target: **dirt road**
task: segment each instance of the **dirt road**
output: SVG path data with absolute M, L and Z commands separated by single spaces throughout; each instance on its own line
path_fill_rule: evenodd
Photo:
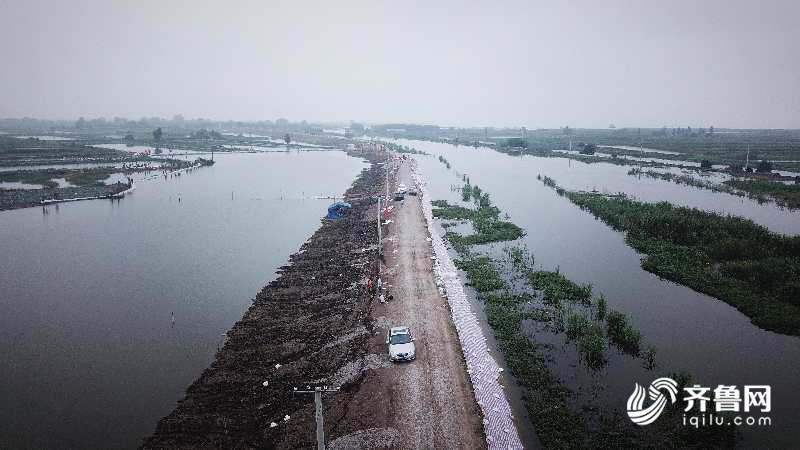
M 335 426 L 330 448 L 365 448 L 370 447 L 419 448 L 485 448 L 481 413 L 476 403 L 456 332 L 445 299 L 441 297 L 436 286 L 432 268 L 432 254 L 419 197 L 407 196 L 403 202 L 394 202 L 394 213 L 384 241 L 386 264 L 382 272 L 385 289 L 394 299 L 384 304 L 375 302 L 372 313 L 375 326 L 370 350 L 383 362 L 388 359 L 385 341 L 388 327 L 402 325 L 410 327 L 416 339 L 417 359 L 408 363 L 382 363 L 368 371 L 339 423 L 360 423 L 359 429 L 345 430 Z M 409 165 L 412 160 L 399 160 L 399 167 L 393 182 L 413 186 Z

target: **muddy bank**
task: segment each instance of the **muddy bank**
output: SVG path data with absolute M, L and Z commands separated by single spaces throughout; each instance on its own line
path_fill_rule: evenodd
M 371 197 L 381 191 L 384 172 L 378 163 L 386 156 L 382 154 L 369 154 L 370 168 L 364 170 L 344 196 L 354 206 L 347 218 L 332 222 L 326 221 L 279 272 L 278 278 L 259 292 L 243 318 L 227 333 L 228 339 L 212 364 L 190 387 L 174 411 L 159 422 L 153 435 L 144 441 L 142 448 L 309 448 L 315 445 L 313 396 L 293 394 L 293 388 L 314 385 L 341 386 L 341 390 L 324 398 L 328 439 L 336 438 L 336 420 L 351 398 L 350 392 L 361 376 L 364 365 L 368 365 L 367 348 L 372 329 L 370 314 L 373 303 L 364 286 L 367 277 L 376 273 L 376 251 L 375 202 Z
M 111 185 L 97 185 L 57 188 L 35 189 L 22 189 L 0 190 L 0 211 L 5 210 L 16 209 L 37 206 L 48 203 L 55 203 L 77 199 L 90 199 L 113 198 L 132 188 L 132 183 L 116 183 Z

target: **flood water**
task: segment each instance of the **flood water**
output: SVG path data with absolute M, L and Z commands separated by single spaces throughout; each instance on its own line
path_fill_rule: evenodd
M 116 202 L 100 200 L 0 212 L 0 375 L 0 448 L 135 448 L 163 416 L 169 413 L 191 383 L 212 360 L 222 336 L 242 315 L 259 289 L 274 278 L 276 269 L 318 228 L 331 200 L 315 200 L 310 197 L 343 194 L 366 163 L 340 152 L 305 152 L 216 155 L 217 164 L 177 177 L 138 182 L 134 194 Z
M 624 242 L 624 236 L 575 206 L 536 179 L 537 174 L 551 177 L 566 189 L 626 192 L 646 201 L 664 201 L 747 217 L 775 231 L 790 234 L 800 234 L 800 212 L 792 212 L 730 195 L 643 177 L 638 179 L 627 174 L 629 167 L 606 164 L 586 164 L 566 159 L 508 155 L 488 149 L 418 141 L 395 141 L 429 153 L 434 156 L 415 155 L 433 198 L 460 203 L 460 192 L 452 192 L 451 186 L 461 184 L 459 173 L 465 174 L 491 196 L 492 201 L 528 234 L 519 241 L 534 254 L 537 266 L 549 270 L 557 269 L 574 282 L 592 284 L 595 294 L 604 293 L 610 308 L 625 313 L 642 333 L 645 346 L 654 345 L 657 349 L 657 370 L 645 371 L 641 362 L 629 357 L 616 357 L 600 376 L 582 368 L 573 354 L 556 354 L 552 370 L 569 387 L 603 386 L 597 400 L 623 411 L 636 383 L 646 387 L 656 378 L 681 371 L 691 374 L 695 383 L 714 389 L 719 385 L 770 385 L 772 389 L 772 425 L 762 428 L 741 426 L 744 447 L 770 447 L 787 448 L 796 446 L 796 430 L 800 428 L 800 393 L 797 388 L 800 377 L 800 339 L 763 330 L 751 324 L 748 318 L 725 303 L 649 273 L 640 268 L 640 255 Z M 437 159 L 440 154 L 451 163 L 453 170 L 449 170 Z M 506 244 L 495 244 L 495 255 Z

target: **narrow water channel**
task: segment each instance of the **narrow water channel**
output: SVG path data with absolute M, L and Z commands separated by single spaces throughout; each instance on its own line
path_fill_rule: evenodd
M 366 164 L 339 151 L 215 155 L 217 165 L 178 176 L 138 182 L 134 194 L 117 202 L 99 200 L 0 212 L 0 361 L 0 448 L 134 448 L 154 429 L 158 420 L 170 411 L 192 381 L 208 366 L 224 334 L 242 315 L 259 289 L 274 278 L 275 271 L 318 228 L 331 200 L 312 197 L 342 195 Z

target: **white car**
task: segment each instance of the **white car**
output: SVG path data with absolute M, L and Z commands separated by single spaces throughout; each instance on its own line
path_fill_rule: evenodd
M 413 361 L 416 357 L 415 340 L 412 336 L 409 328 L 404 326 L 390 328 L 387 338 L 389 357 L 390 361 L 396 362 L 401 361 Z
M 406 193 L 408 189 L 406 185 L 402 183 L 398 185 L 398 192 L 404 194 Z

